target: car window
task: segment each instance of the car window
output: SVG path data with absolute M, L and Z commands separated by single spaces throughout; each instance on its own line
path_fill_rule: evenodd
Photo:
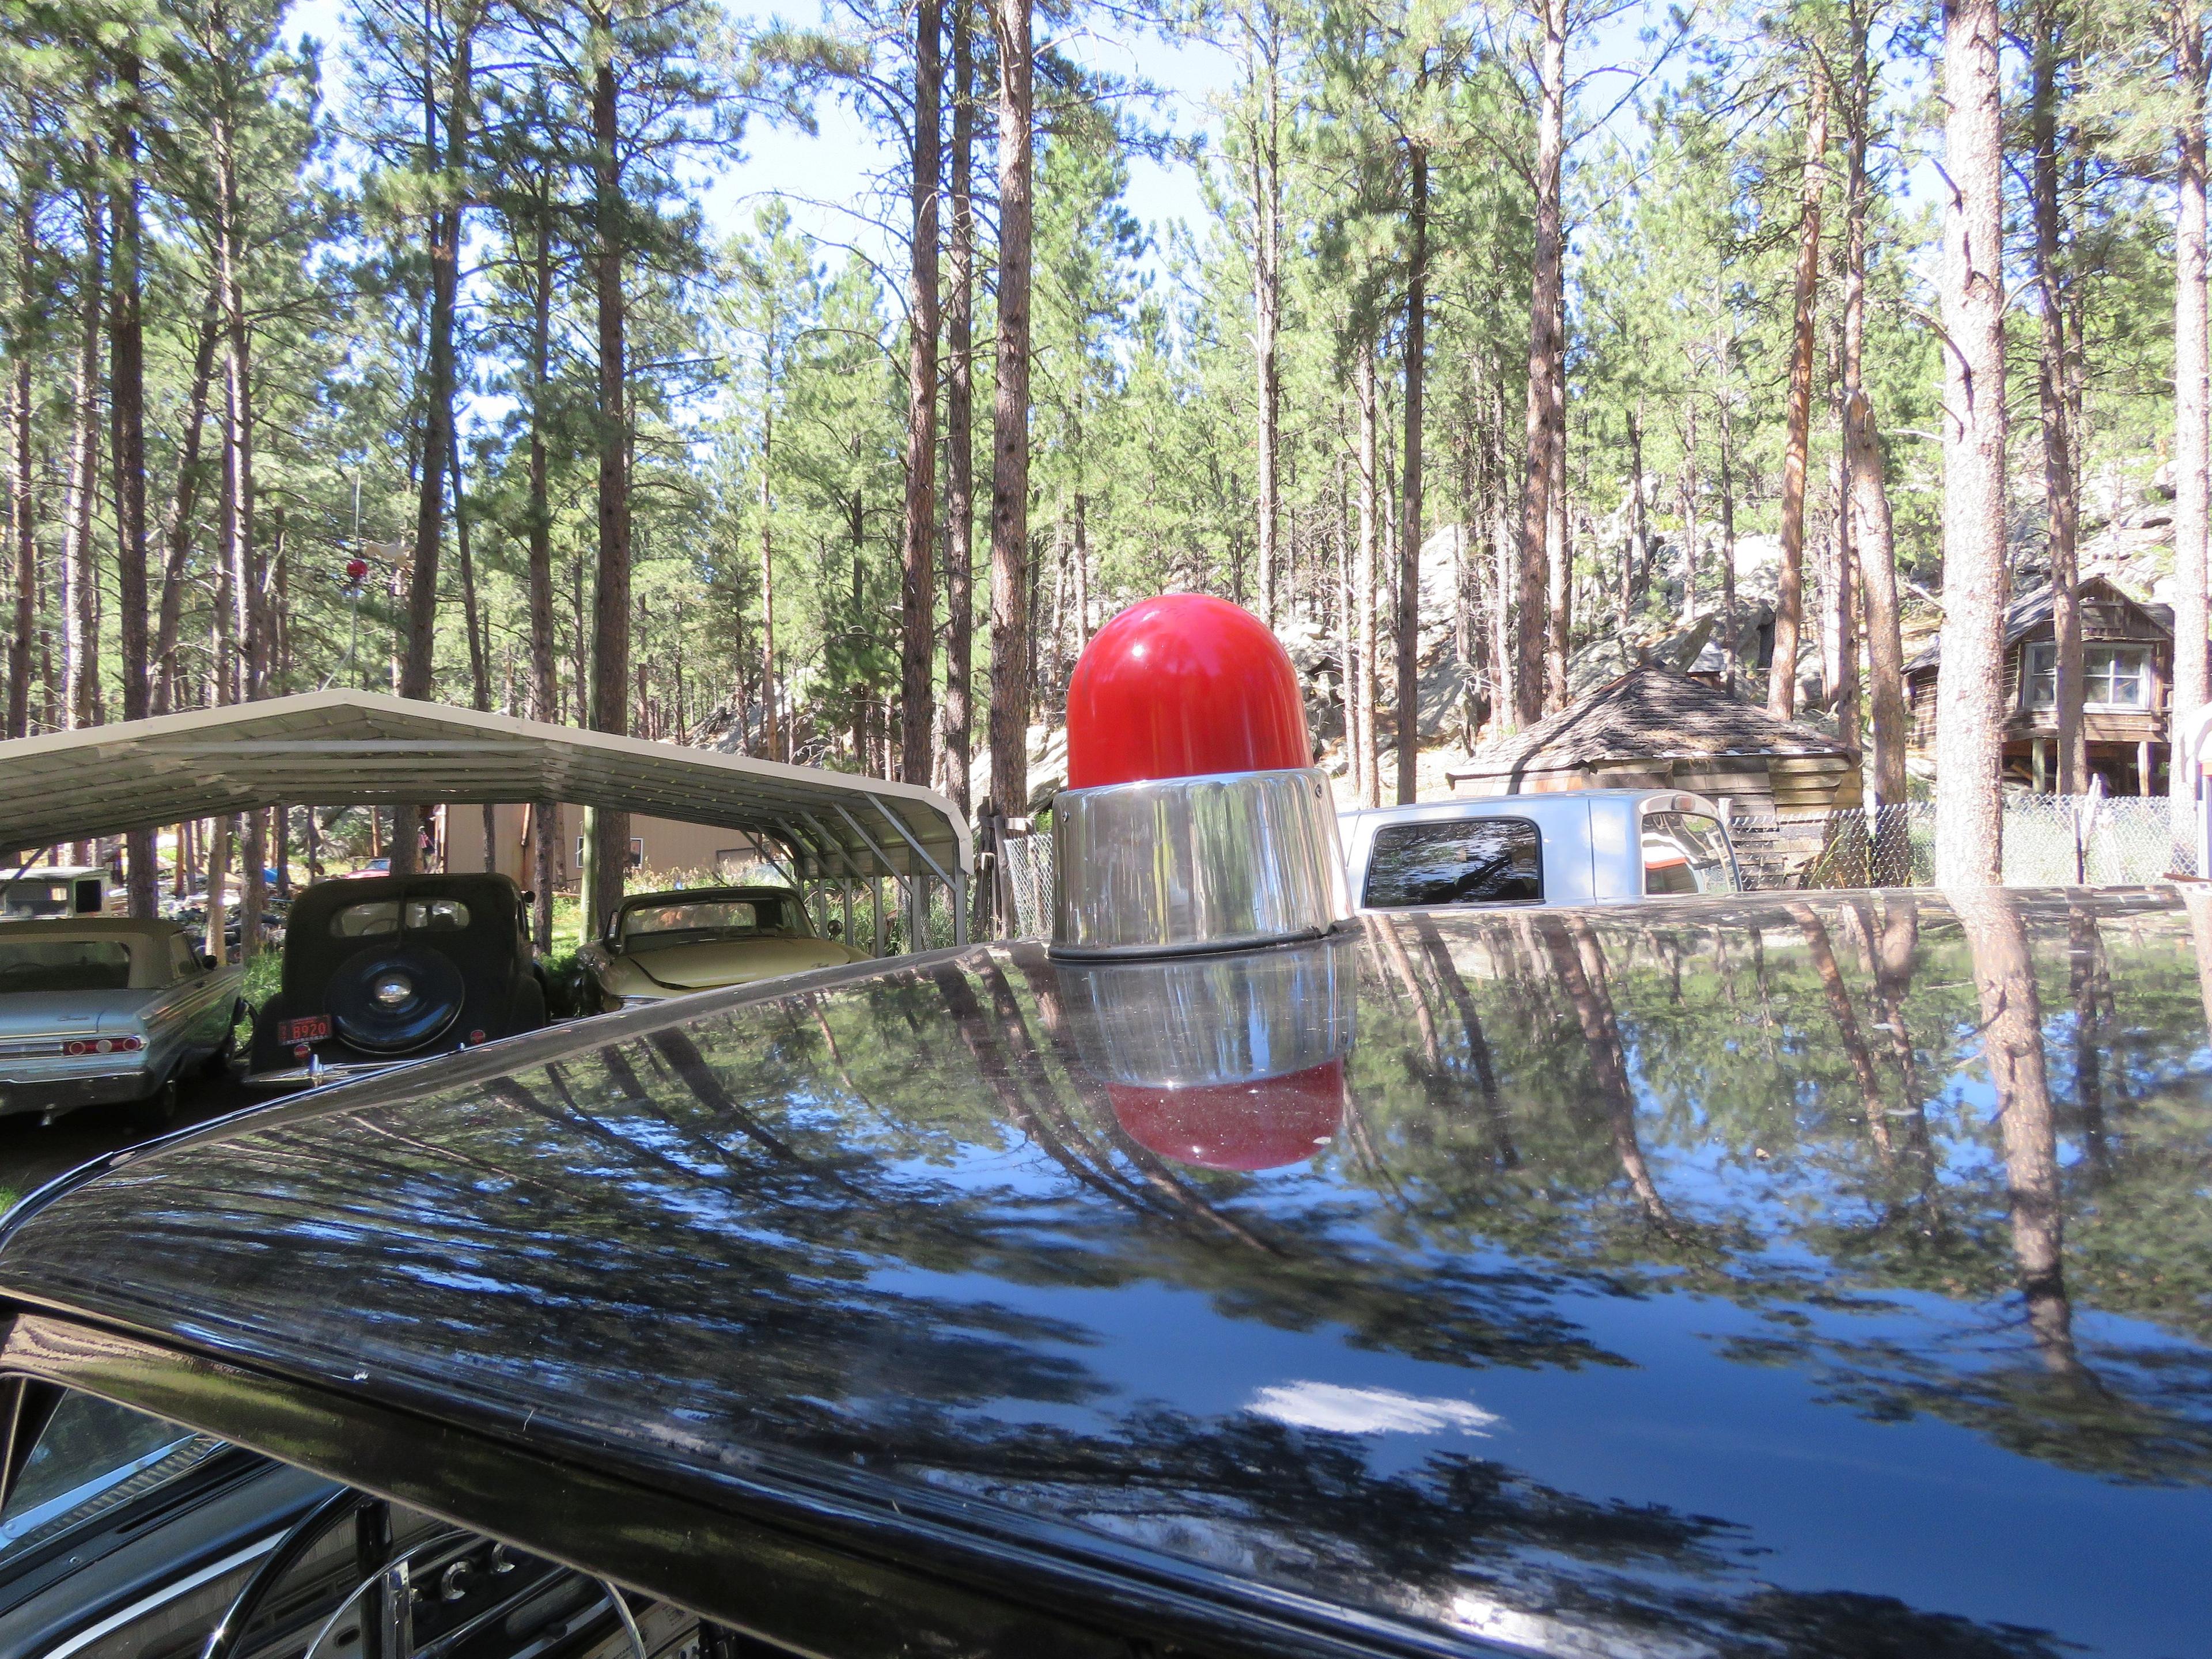
M 34 878 L 11 883 L 5 890 L 5 908 L 9 914 L 32 917 L 69 915 L 73 908 L 70 884 L 65 880 L 44 880 Z
M 73 992 L 123 990 L 130 987 L 131 952 L 128 942 L 118 939 L 0 939 L 0 991 L 41 991 Z
M 749 900 L 710 900 L 635 906 L 623 912 L 622 935 L 626 941 L 666 934 L 708 933 L 719 936 L 755 936 L 782 933 L 792 928 L 791 907 L 778 898 L 759 898 Z
M 64 1396 L 42 1430 L 0 1516 L 0 1556 L 73 1523 L 180 1471 L 216 1448 L 219 1443 L 165 1420 L 73 1390 Z
M 1666 811 L 1644 813 L 1641 840 L 1646 895 L 1727 892 L 1737 890 L 1723 830 L 1717 819 L 1705 815 Z
M 1376 908 L 1433 905 L 1534 902 L 1542 898 L 1541 839 L 1535 823 L 1520 818 L 1484 817 L 1392 825 L 1376 830 L 1369 860 L 1363 904 Z
M 398 933 L 404 926 L 408 932 L 457 932 L 467 929 L 471 915 L 465 904 L 453 898 L 429 899 L 374 901 L 346 907 L 334 915 L 331 926 L 331 935 L 339 938 L 362 938 Z
M 180 933 L 171 936 L 169 943 L 172 979 L 182 979 L 192 977 L 204 971 L 204 966 L 190 939 Z
M 333 938 L 358 938 L 396 933 L 398 930 L 400 904 L 397 900 L 371 902 L 346 907 L 334 915 L 330 927 Z

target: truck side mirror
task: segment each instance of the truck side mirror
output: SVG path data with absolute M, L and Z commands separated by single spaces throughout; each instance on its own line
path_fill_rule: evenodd
M 203 953 L 200 958 L 203 968 L 213 969 L 220 966 L 217 957 L 214 954 Z
M 843 927 L 842 918 L 831 917 L 827 923 L 827 935 L 834 940 L 842 937 Z

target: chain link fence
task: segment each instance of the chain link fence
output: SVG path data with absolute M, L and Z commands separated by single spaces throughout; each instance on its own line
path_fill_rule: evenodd
M 2196 875 L 2194 849 L 2172 836 L 2166 799 L 2008 793 L 2002 802 L 2002 878 L 2006 885 L 2130 884 L 2157 881 L 2171 874 Z M 1729 825 L 1747 887 L 1759 890 L 1926 885 L 1933 883 L 1934 804 L 1915 802 L 1891 807 L 1847 809 L 1804 819 L 1737 818 Z

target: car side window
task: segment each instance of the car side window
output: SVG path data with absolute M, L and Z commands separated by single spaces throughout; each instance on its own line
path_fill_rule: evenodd
M 64 1395 L 41 1431 L 0 1516 L 0 1556 L 73 1524 L 203 1457 L 220 1443 L 175 1424 L 73 1390 Z
M 1645 895 L 1731 892 L 1738 890 L 1725 834 L 1719 822 L 1710 816 L 1662 810 L 1644 814 L 1641 838 Z
M 169 941 L 171 977 L 173 981 L 191 979 L 204 971 L 198 953 L 194 950 L 189 939 L 180 933 L 172 935 Z
M 1542 899 L 1541 836 L 1536 825 L 1527 819 L 1484 817 L 1384 826 L 1376 831 L 1369 860 L 1362 903 L 1372 908 L 1445 905 L 1537 902 Z

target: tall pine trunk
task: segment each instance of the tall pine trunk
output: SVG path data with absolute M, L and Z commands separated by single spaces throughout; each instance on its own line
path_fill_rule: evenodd
M 1426 290 L 1430 205 L 1428 155 L 1418 142 L 1410 146 L 1409 255 L 1404 351 L 1404 427 L 1396 623 L 1396 793 L 1398 805 L 1411 805 L 1416 799 L 1419 736 L 1419 615 L 1423 512 L 1423 431 L 1426 358 Z
M 1258 580 L 1259 612 L 1270 627 L 1276 625 L 1280 557 L 1279 416 L 1281 392 L 1278 342 L 1281 313 L 1280 252 L 1282 231 L 1280 85 L 1280 21 L 1272 0 L 1267 0 L 1264 27 L 1248 9 L 1244 19 L 1253 89 L 1258 105 L 1250 135 L 1252 201 L 1255 220 L 1254 277 L 1255 388 L 1257 406 Z
M 82 204 L 86 240 L 65 514 L 62 573 L 64 586 L 64 700 L 68 724 L 73 727 L 90 726 L 99 720 L 99 598 L 94 538 L 100 453 L 98 414 L 100 389 L 99 350 L 106 280 L 104 212 L 100 199 L 88 192 Z
M 999 812 L 1020 816 L 1028 808 L 1027 735 L 1030 696 L 1028 525 L 1033 106 L 1030 0 L 994 0 L 999 54 L 1000 246 L 992 526 L 992 645 L 990 731 L 992 796 Z
M 111 440 L 115 478 L 118 554 L 118 638 L 124 719 L 141 720 L 150 713 L 144 422 L 145 377 L 141 262 L 143 249 L 138 124 L 141 66 L 133 42 L 116 54 L 116 145 L 124 175 L 110 193 L 113 230 L 109 320 Z M 128 902 L 132 916 L 150 919 L 156 908 L 154 833 L 147 828 L 128 836 Z
M 594 262 L 599 380 L 597 434 L 599 567 L 594 611 L 591 726 L 600 732 L 628 736 L 631 590 L 631 545 L 623 270 L 627 236 L 618 158 L 619 115 L 611 9 L 599 3 L 589 14 L 595 67 L 592 88 Z M 591 935 L 621 902 L 629 841 L 629 814 L 602 810 L 592 813 L 591 874 L 583 923 Z
M 559 720 L 559 696 L 556 679 L 556 648 L 546 425 L 550 353 L 552 251 L 550 173 L 540 173 L 535 202 L 532 308 L 529 368 L 527 544 L 532 719 L 550 724 Z M 557 803 L 544 800 L 532 803 L 531 811 L 534 943 L 541 955 L 550 951 L 552 899 L 560 830 Z
M 203 441 L 217 347 L 224 337 L 222 291 L 219 273 L 210 283 L 200 319 L 175 464 L 176 474 L 163 530 L 164 557 L 162 583 L 151 651 L 151 712 L 156 715 L 170 713 L 175 700 L 177 676 L 175 656 L 186 588 L 186 566 L 192 544 L 198 493 L 203 479 Z
M 1873 94 L 1865 10 L 1855 6 L 1851 21 L 1851 81 L 1845 116 L 1848 145 L 1841 413 L 1852 541 L 1863 598 L 1872 736 L 1874 802 L 1878 807 L 1902 805 L 1906 798 L 1906 752 L 1910 732 L 1903 678 L 1903 657 L 1893 524 L 1872 405 L 1863 385 L 1867 215 L 1870 200 L 1866 161 Z
M 902 772 L 904 781 L 926 787 L 931 783 L 934 639 L 933 564 L 936 498 L 939 186 L 941 161 L 939 140 L 941 0 L 918 0 L 915 27 L 915 73 L 910 185 L 911 254 L 909 286 L 905 494 L 902 562 Z
M 1547 575 L 1547 550 L 1552 523 L 1551 496 L 1553 477 L 1553 381 L 1564 376 L 1564 346 L 1558 326 L 1562 276 L 1561 173 L 1564 146 L 1565 0 L 1538 0 L 1543 36 L 1539 59 L 1534 245 L 1527 381 L 1526 451 L 1518 586 L 1518 630 L 1514 678 L 1517 724 L 1528 726 L 1543 716 L 1547 699 L 1547 595 L 1553 586 Z
M 2205 55 L 2203 16 L 2193 7 L 2177 8 L 2173 49 L 2174 75 L 2184 117 L 2178 133 L 2175 300 L 2174 599 L 2175 656 L 2168 733 L 2179 738 L 2185 721 L 2207 702 L 2208 412 L 2206 216 Z M 2175 757 L 2169 765 L 2172 832 L 2179 848 L 2194 846 L 2196 802 L 2189 787 L 2189 771 Z M 2141 786 L 2148 794 L 2154 785 L 2146 778 Z
M 975 128 L 972 40 L 973 0 L 952 0 L 949 251 L 951 266 L 945 320 L 949 362 L 945 406 L 946 491 L 945 576 L 948 617 L 945 713 L 947 790 L 964 817 L 971 809 L 974 529 L 974 470 L 973 466 L 975 243 L 972 183 Z
M 1779 572 L 1766 706 L 1769 714 L 1786 720 L 1796 713 L 1798 649 L 1802 617 L 1802 555 L 1814 367 L 1822 200 L 1826 182 L 1826 84 L 1824 72 L 1815 64 L 1810 88 L 1801 196 L 1798 252 L 1794 286 L 1794 327 L 1782 485 Z
M 1353 682 L 1357 697 L 1355 778 L 1362 806 L 1380 805 L 1379 758 L 1375 717 L 1378 684 L 1377 551 L 1380 531 L 1382 483 L 1377 448 L 1379 415 L 1374 340 L 1362 337 L 1355 371 L 1359 416 L 1359 500 L 1355 597 L 1358 627 L 1358 662 Z
M 2064 384 L 2067 349 L 2062 252 L 2063 225 L 2057 116 L 2057 76 L 2063 48 L 2059 0 L 2037 0 L 2032 14 L 2030 207 L 2033 227 L 2033 267 L 2042 334 L 2037 379 L 2043 455 L 2046 539 L 2053 607 L 2057 749 L 2056 789 L 2070 795 L 2087 787 L 2082 731 L 2083 655 L 2078 592 L 2078 495 Z
M 1943 629 L 1936 738 L 1936 877 L 1938 885 L 1968 887 L 1996 884 L 2002 872 L 2001 759 L 2003 708 L 2003 623 L 2007 603 L 2001 89 L 2001 26 L 1996 0 L 1946 0 L 1942 90 L 1948 104 L 1944 165 L 1952 187 L 1946 204 L 1940 316 L 1949 349 L 1944 354 Z
M 10 506 L 13 535 L 11 555 L 15 570 L 12 647 L 8 666 L 5 735 L 13 738 L 30 734 L 30 696 L 38 592 L 40 585 L 34 492 L 33 351 L 27 338 L 13 341 L 15 360 L 10 378 Z M 37 267 L 36 216 L 39 203 L 36 192 L 27 188 L 20 204 L 21 325 L 27 331 L 30 319 L 30 296 L 35 290 Z

